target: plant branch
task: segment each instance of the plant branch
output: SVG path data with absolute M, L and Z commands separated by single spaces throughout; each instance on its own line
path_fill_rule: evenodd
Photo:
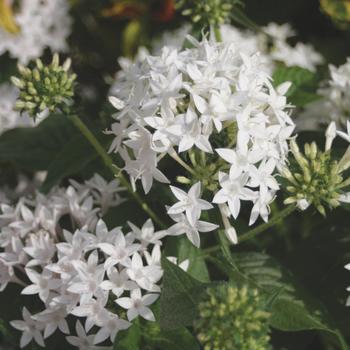
M 294 204 L 288 206 L 278 213 L 278 215 L 274 217 L 269 221 L 266 223 L 262 224 L 257 227 L 253 229 L 248 231 L 240 236 L 239 237 L 239 242 L 243 242 L 255 237 L 257 235 L 263 232 L 269 228 L 273 226 L 288 216 L 295 211 L 296 207 Z

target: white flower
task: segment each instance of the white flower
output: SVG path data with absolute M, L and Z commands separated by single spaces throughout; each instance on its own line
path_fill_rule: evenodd
M 128 321 L 119 318 L 116 314 L 110 313 L 108 313 L 104 319 L 102 324 L 99 330 L 96 334 L 94 338 L 94 344 L 97 344 L 102 342 L 109 338 L 113 343 L 114 341 L 116 336 L 119 331 L 128 329 L 131 325 Z
M 199 220 L 196 222 L 194 226 L 190 224 L 187 218 L 184 214 L 177 214 L 175 215 L 170 215 L 171 217 L 176 223 L 167 230 L 169 235 L 178 236 L 176 235 L 186 234 L 187 237 L 191 242 L 194 246 L 199 247 L 200 245 L 200 239 L 199 232 L 209 232 L 215 230 L 218 226 L 218 225 L 203 221 Z
M 140 245 L 138 244 L 128 244 L 122 232 L 118 232 L 114 241 L 113 244 L 105 243 L 100 243 L 98 246 L 105 254 L 109 256 L 106 261 L 104 267 L 107 271 L 111 267 L 117 264 L 121 264 L 124 266 L 130 266 L 131 262 L 130 256 L 139 249 Z
M 259 196 L 256 198 L 252 209 L 250 218 L 249 223 L 249 225 L 253 225 L 256 221 L 259 216 L 266 222 L 268 222 L 268 217 L 270 213 L 270 206 L 269 208 L 270 203 L 274 200 L 274 192 L 272 191 L 268 191 L 264 193 L 260 192 Z
M 173 186 L 169 186 L 172 192 L 179 201 L 168 209 L 168 214 L 179 214 L 186 211 L 187 218 L 191 225 L 195 226 L 196 222 L 200 217 L 202 210 L 208 210 L 214 207 L 208 202 L 200 198 L 201 192 L 201 184 L 202 183 L 198 182 L 192 186 L 189 191 L 188 194 L 182 190 Z
M 138 253 L 134 253 L 132 259 L 131 264 L 129 268 L 127 268 L 127 273 L 130 279 L 134 281 L 142 288 L 149 291 L 154 292 L 160 292 L 160 287 L 155 284 L 161 279 L 163 272 L 160 266 L 155 264 L 151 265 L 144 265 L 141 257 Z
M 33 266 L 40 265 L 44 266 L 50 262 L 56 252 L 56 248 L 53 240 L 48 232 L 44 231 L 40 231 L 35 234 L 30 234 L 29 239 L 30 243 L 28 242 L 26 247 L 22 248 L 26 253 L 33 258 L 32 260 L 27 263 L 27 267 L 31 267 Z
M 35 294 L 39 294 L 40 299 L 44 302 L 46 302 L 50 294 L 50 291 L 55 290 L 60 287 L 61 283 L 62 283 L 60 279 L 56 279 L 52 277 L 52 272 L 45 270 L 40 274 L 32 269 L 27 268 L 25 271 L 28 277 L 33 284 L 30 285 L 23 289 L 21 293 L 27 295 Z
M 107 272 L 108 280 L 104 280 L 101 284 L 100 286 L 103 290 L 112 291 L 112 292 L 115 296 L 119 297 L 127 290 L 131 290 L 137 287 L 137 284 L 133 281 L 130 280 L 128 275 L 126 269 L 122 269 L 120 272 L 115 268 L 111 267 L 111 268 L 107 270 Z
M 104 264 L 98 264 L 98 255 L 97 251 L 93 251 L 90 255 L 87 262 L 81 261 L 73 261 L 72 263 L 74 267 L 78 274 L 68 288 L 68 291 L 72 293 L 79 294 L 81 303 L 86 303 L 90 301 L 93 296 L 100 296 L 102 292 L 100 285 L 102 283 L 105 273 Z
M 56 307 L 49 308 L 39 313 L 32 316 L 32 319 L 36 320 L 45 325 L 44 332 L 44 338 L 46 339 L 54 333 L 57 328 L 64 334 L 69 334 L 69 329 L 68 324 L 66 320 L 68 313 L 66 307 L 54 306 Z
M 141 229 L 136 226 L 132 223 L 128 221 L 128 224 L 132 230 L 133 231 L 128 234 L 128 239 L 136 239 L 140 242 L 142 247 L 146 249 L 149 244 L 157 245 L 161 245 L 162 244 L 161 239 L 167 234 L 166 231 L 160 231 L 154 232 L 154 227 L 153 223 L 151 219 L 148 219 L 144 224 Z
M 66 339 L 68 343 L 74 346 L 79 350 L 91 350 L 100 349 L 94 346 L 94 341 L 95 335 L 87 335 L 83 327 L 79 321 L 76 321 L 76 325 L 75 328 L 77 336 L 67 336 Z
M 278 183 L 275 178 L 272 174 L 276 166 L 276 162 L 272 159 L 267 160 L 269 161 L 262 161 L 257 169 L 254 165 L 250 165 L 249 172 L 250 179 L 248 185 L 251 187 L 259 187 L 260 191 L 260 195 L 264 195 L 269 189 L 277 191 L 279 187 Z
M 80 317 L 86 317 L 85 328 L 86 332 L 90 331 L 92 327 L 96 325 L 99 326 L 103 325 L 105 319 L 108 315 L 108 309 L 107 311 L 106 306 L 108 299 L 107 294 L 95 299 L 90 299 L 89 301 L 82 303 L 71 311 L 71 314 Z
M 154 303 L 158 299 L 159 295 L 157 294 L 147 294 L 142 296 L 140 289 L 135 289 L 131 291 L 130 298 L 126 297 L 120 298 L 116 300 L 116 303 L 125 309 L 127 309 L 127 315 L 129 322 L 135 318 L 139 315 L 145 319 L 149 321 L 155 321 L 154 314 L 148 306 Z
M 7 264 L 0 258 L 0 292 L 4 291 L 6 288 L 8 284 L 8 283 L 12 281 L 14 277 L 14 274 L 13 267 Z
M 39 322 L 34 320 L 28 310 L 24 306 L 22 310 L 23 322 L 22 320 L 10 321 L 11 326 L 23 332 L 20 341 L 20 347 L 23 348 L 30 343 L 33 338 L 37 344 L 44 347 L 44 341 L 41 332 L 43 328 L 43 324 Z
M 230 174 L 228 175 L 222 172 L 219 173 L 219 181 L 222 188 L 216 193 L 213 199 L 213 203 L 219 203 L 217 204 L 227 203 L 229 207 L 231 213 L 234 218 L 237 218 L 241 207 L 240 200 L 253 200 L 255 197 L 254 192 L 246 187 L 249 178 L 248 174 L 243 174 L 237 177 L 235 177 L 234 169 L 230 170 Z
M 180 118 L 180 125 L 182 126 L 181 137 L 179 144 L 178 150 L 180 153 L 186 151 L 190 149 L 194 146 L 198 147 L 201 150 L 208 153 L 212 153 L 212 149 L 211 145 L 209 141 L 209 135 L 204 135 L 203 130 L 201 124 L 198 120 L 194 119 L 188 123 L 185 122 L 185 117 Z M 187 112 L 193 114 L 194 112 L 189 108 Z M 189 118 L 187 114 L 186 118 Z
M 336 125 L 334 121 L 330 123 L 326 131 L 326 136 L 325 151 L 329 151 L 331 149 L 332 145 L 333 142 L 337 134 L 338 133 L 336 129 Z M 350 130 L 350 125 L 348 123 L 348 134 Z M 350 143 L 350 139 L 349 137 L 349 141 Z

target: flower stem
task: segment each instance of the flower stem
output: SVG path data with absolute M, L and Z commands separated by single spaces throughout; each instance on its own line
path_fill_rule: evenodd
M 289 205 L 281 211 L 279 212 L 277 216 L 273 217 L 270 221 L 259 226 L 239 236 L 239 242 L 243 242 L 255 237 L 257 235 L 263 232 L 269 228 L 273 226 L 288 216 L 292 213 L 293 213 L 297 206 L 293 205 Z
M 218 26 L 214 26 L 214 28 L 213 28 L 216 41 L 218 42 L 222 42 L 222 37 L 220 29 L 220 26 L 216 25 Z
M 196 176 L 196 172 L 185 162 L 180 158 L 174 149 L 172 149 L 168 151 L 168 154 L 179 164 L 191 174 L 194 176 Z
M 129 182 L 126 178 L 122 172 L 120 168 L 115 165 L 112 159 L 107 153 L 104 148 L 86 125 L 77 115 L 69 115 L 69 118 L 72 122 L 86 138 L 94 148 L 103 161 L 106 166 L 112 173 L 115 176 L 119 179 L 121 183 L 140 206 L 150 217 L 155 222 L 162 228 L 166 227 L 164 223 L 161 220 L 142 198 L 140 196 L 137 192 L 135 192 Z
M 248 240 L 253 238 L 264 231 L 273 226 L 289 215 L 295 211 L 296 207 L 295 205 L 290 205 L 278 213 L 278 215 L 273 218 L 267 223 L 262 224 L 255 228 L 246 232 L 238 237 L 238 243 L 240 243 Z M 218 245 L 203 249 L 203 254 L 206 256 L 212 253 L 216 252 L 222 248 L 221 244 L 219 245 Z

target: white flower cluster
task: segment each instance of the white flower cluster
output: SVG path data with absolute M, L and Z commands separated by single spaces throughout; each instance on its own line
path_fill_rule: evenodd
M 320 90 L 320 93 L 323 95 L 324 99 L 323 105 L 321 109 L 323 109 L 323 114 L 328 114 L 328 121 L 330 119 L 335 121 L 341 124 L 345 124 L 347 120 L 350 116 L 350 58 L 348 58 L 346 63 L 337 67 L 333 65 L 329 66 L 330 75 L 330 79 L 328 83 L 328 87 Z
M 11 57 L 18 59 L 23 64 L 27 64 L 30 60 L 41 56 L 47 47 L 56 52 L 66 51 L 67 47 L 66 41 L 71 29 L 71 19 L 69 15 L 69 4 L 67 0 L 19 0 L 15 8 L 14 20 L 19 29 L 19 33 L 10 33 L 5 29 L 0 27 L 0 55 L 8 51 Z M 12 2 L 15 2 L 10 0 L 10 7 Z
M 275 23 L 270 23 L 262 29 L 262 33 L 257 34 L 249 30 L 242 30 L 227 24 L 221 26 L 221 35 L 224 42 L 237 44 L 239 50 L 247 55 L 251 55 L 257 52 L 260 52 L 262 62 L 265 64 L 265 68 L 272 72 L 276 62 L 281 62 L 288 66 L 297 66 L 308 69 L 312 71 L 316 70 L 317 65 L 323 63 L 323 58 L 311 45 L 298 42 L 295 46 L 291 46 L 287 41 L 296 34 L 289 24 L 284 24 L 280 25 Z M 159 53 L 163 46 L 180 49 L 184 45 L 186 34 L 190 34 L 190 25 L 184 25 L 184 26 L 172 32 L 166 32 L 161 36 L 160 40 L 156 41 L 154 47 L 155 52 Z
M 17 127 L 31 127 L 35 125 L 34 120 L 26 114 L 20 114 L 20 112 L 14 110 L 15 103 L 19 95 L 19 92 L 17 88 L 7 83 L 5 83 L 0 85 L 0 134 L 7 130 Z
M 295 32 L 289 24 L 277 25 L 279 24 L 271 23 L 262 29 L 272 37 L 273 43 L 272 47 L 270 51 L 271 58 L 275 61 L 283 62 L 287 66 L 298 66 L 315 72 L 317 66 L 323 63 L 324 59 L 310 44 L 306 44 L 299 42 L 294 46 L 292 46 L 288 43 L 288 39 L 295 36 Z
M 126 237 L 118 227 L 109 232 L 105 224 L 99 218 L 109 207 L 118 205 L 121 201 L 119 193 L 122 189 L 116 179 L 109 183 L 99 176 L 95 176 L 84 184 L 74 182 L 67 188 L 58 188 L 46 195 L 38 193 L 31 197 L 22 197 L 14 205 L 2 204 L 0 214 L 0 291 L 4 290 L 10 282 L 25 286 L 21 293 L 27 295 L 38 294 L 46 309 L 32 317 L 24 307 L 23 312 L 24 321 L 12 321 L 12 325 L 23 332 L 21 340 L 21 347 L 25 346 L 34 338 L 39 345 L 44 346 L 43 339 L 49 337 L 58 327 L 64 334 L 70 334 L 66 320 L 68 314 L 87 317 L 85 328 L 87 332 L 96 324 L 102 328 L 96 337 L 89 338 L 95 344 L 103 341 L 109 337 L 113 340 L 116 331 L 130 326 L 128 322 L 122 320 L 104 308 L 108 299 L 109 289 L 119 298 L 125 290 L 132 291 L 131 297 L 120 298 L 121 305 L 128 309 L 129 321 L 135 316 L 135 312 L 139 312 L 146 318 L 153 318 L 147 307 L 159 294 L 152 294 L 142 297 L 138 308 L 126 307 L 138 295 L 137 289 L 142 288 L 156 293 L 160 290 L 155 284 L 161 276 L 160 262 L 159 235 L 153 233 L 153 225 L 148 221 L 141 231 L 135 227 Z M 80 348 L 85 340 L 71 336 L 66 339 L 72 344 Z M 147 244 L 158 244 L 151 254 L 146 252 Z M 68 222 L 69 227 L 74 230 L 73 234 L 64 229 L 64 222 Z M 147 262 L 144 267 L 141 257 L 147 257 Z M 103 255 L 106 259 L 105 264 L 100 262 Z M 108 278 L 103 282 L 106 272 Z
M 323 98 L 308 105 L 305 111 L 300 116 L 298 119 L 298 127 L 302 129 L 319 129 L 322 124 L 327 124 L 331 121 L 335 121 L 338 126 L 344 126 L 350 116 L 350 58 L 347 58 L 346 63 L 337 67 L 333 65 L 329 65 L 329 69 L 330 79 L 323 84 L 318 90 L 318 94 Z
M 183 164 L 179 155 L 201 153 L 215 156 L 214 149 L 221 158 L 212 161 L 221 164 L 212 176 L 222 189 L 214 196 L 213 203 L 218 203 L 226 223 L 228 216 L 238 217 L 241 200 L 254 202 L 250 223 L 254 223 L 260 214 L 266 222 L 269 211 L 269 205 L 279 187 L 274 177 L 275 170 L 284 163 L 288 147 L 287 141 L 294 130 L 294 125 L 289 115 L 289 107 L 285 95 L 290 85 L 286 83 L 276 88 L 263 68 L 259 54 L 247 55 L 233 43 L 219 43 L 204 39 L 199 43 L 193 37 L 188 37 L 194 47 L 182 51 L 175 48 L 164 47 L 159 56 L 145 55 L 134 63 L 126 60 L 119 60 L 122 70 L 118 73 L 110 101 L 118 111 L 114 116 L 116 121 L 108 132 L 116 137 L 109 150 L 119 153 L 125 162 L 124 170 L 128 173 L 133 185 L 140 178 L 146 194 L 151 188 L 154 179 L 167 184 L 169 179 L 159 170 L 158 164 L 161 158 L 167 154 Z M 182 233 L 202 231 L 214 230 L 215 225 L 203 227 L 199 219 L 200 210 L 209 208 L 209 203 L 198 202 L 200 185 L 189 196 L 188 203 L 191 203 L 191 214 L 187 214 L 188 224 L 186 228 L 181 227 Z M 185 200 L 185 194 L 171 188 L 180 201 Z M 176 227 L 184 226 L 184 217 L 174 217 L 175 221 L 182 224 Z M 177 210 L 168 212 L 172 215 L 185 215 Z M 200 241 L 196 238 L 191 241 L 198 245 Z M 171 230 L 171 234 L 181 234 L 178 232 Z

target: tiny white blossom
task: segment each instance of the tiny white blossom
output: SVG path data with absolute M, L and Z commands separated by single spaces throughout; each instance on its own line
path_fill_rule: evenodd
M 169 186 L 172 192 L 179 201 L 168 209 L 168 214 L 179 214 L 185 211 L 188 220 L 190 224 L 194 226 L 200 217 L 202 210 L 208 210 L 214 207 L 208 202 L 200 198 L 201 192 L 201 184 L 202 183 L 198 182 L 192 186 L 189 191 L 188 194 L 182 190 L 173 186 Z
M 152 304 L 158 299 L 159 295 L 157 294 L 147 294 L 142 296 L 140 289 L 135 289 L 131 291 L 130 298 L 126 297 L 120 298 L 116 300 L 116 303 L 125 309 L 127 309 L 127 315 L 129 322 L 135 318 L 139 315 L 145 319 L 149 321 L 156 321 L 153 313 L 149 307 Z

